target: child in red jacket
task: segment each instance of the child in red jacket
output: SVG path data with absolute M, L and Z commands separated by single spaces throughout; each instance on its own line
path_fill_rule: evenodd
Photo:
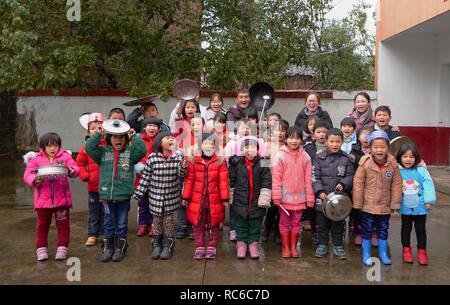
M 80 179 L 84 182 L 88 182 L 88 238 L 85 244 L 87 246 L 94 246 L 96 243 L 99 236 L 103 234 L 103 224 L 104 210 L 103 205 L 99 203 L 99 191 L 98 193 L 99 176 L 100 172 L 98 164 L 88 156 L 85 150 L 85 146 L 83 144 L 76 159 L 76 162 L 80 170 Z M 98 132 L 102 133 L 102 124 L 104 120 L 104 116 L 100 113 L 91 113 L 88 118 L 88 126 L 87 124 L 88 137 Z M 107 143 L 103 140 L 102 146 Z
M 188 166 L 188 173 L 184 182 L 183 197 L 183 205 L 187 207 L 187 219 L 193 224 L 196 248 L 194 258 L 199 260 L 204 259 L 214 259 L 216 255 L 216 251 L 219 235 L 219 224 L 223 222 L 225 217 L 225 206 L 228 206 L 229 198 L 228 168 L 225 161 L 217 155 L 219 148 L 219 142 L 215 135 L 208 133 L 203 133 L 201 143 L 199 143 L 202 155 L 196 157 Z

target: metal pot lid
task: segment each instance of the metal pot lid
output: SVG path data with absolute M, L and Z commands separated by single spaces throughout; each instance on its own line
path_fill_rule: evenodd
M 177 81 L 173 88 L 173 95 L 181 99 L 185 100 L 189 100 L 193 99 L 200 94 L 200 86 L 195 82 L 191 80 L 187 79 L 183 79 L 178 81 Z
M 324 204 L 323 210 L 326 217 L 333 221 L 339 221 L 343 220 L 350 214 L 352 207 L 352 203 L 350 199 L 346 194 L 340 193 L 331 193 L 327 196 L 327 200 Z
M 88 127 L 89 115 L 91 114 L 90 112 L 86 112 L 86 113 L 81 114 L 79 118 L 79 121 L 82 127 L 87 131 L 88 131 Z
M 411 144 L 415 145 L 415 142 L 410 138 L 406 136 L 400 136 L 395 138 L 390 141 L 389 153 L 395 157 L 396 157 L 398 152 L 403 144 Z
M 42 166 L 37 168 L 36 171 L 36 176 L 39 177 L 46 177 L 67 176 L 68 174 L 68 167 L 64 166 L 54 165 L 45 165 L 47 166 Z
M 108 120 L 104 122 L 103 121 L 102 127 L 108 134 L 117 135 L 123 135 L 128 133 L 130 129 L 130 125 L 125 121 L 121 120 Z
M 249 90 L 251 99 L 252 107 L 258 110 L 258 111 L 262 111 L 263 107 L 266 110 L 270 108 L 274 105 L 275 101 L 275 92 L 272 86 L 265 82 L 257 82 L 251 86 Z M 266 99 L 267 101 L 265 107 L 263 106 Z
M 139 106 L 148 103 L 153 102 L 159 102 L 161 101 L 161 97 L 158 95 L 150 95 L 152 96 L 147 96 L 143 97 L 130 101 L 123 103 L 123 105 L 128 106 Z

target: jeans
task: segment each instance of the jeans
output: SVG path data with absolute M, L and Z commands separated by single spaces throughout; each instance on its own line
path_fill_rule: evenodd
M 372 229 L 375 227 L 378 239 L 383 240 L 388 240 L 388 234 L 390 215 L 375 215 L 365 212 L 361 212 L 362 234 L 363 239 L 370 240 L 372 235 Z
M 88 208 L 89 206 L 88 215 L 88 236 L 98 237 L 98 236 L 103 234 L 104 209 L 103 205 L 99 201 L 99 193 L 95 192 L 89 192 L 89 197 Z
M 130 209 L 130 200 L 125 201 L 112 203 L 111 201 L 106 201 L 104 204 L 105 213 L 104 216 L 104 236 L 106 239 L 115 238 L 127 238 L 128 230 L 128 213 Z

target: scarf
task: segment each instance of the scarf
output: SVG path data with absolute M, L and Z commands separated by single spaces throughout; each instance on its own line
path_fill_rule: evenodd
M 244 157 L 245 164 L 247 168 L 248 172 L 249 184 L 249 192 L 250 197 L 249 206 L 251 206 L 253 199 L 253 161 L 255 160 L 250 160 L 246 157 Z

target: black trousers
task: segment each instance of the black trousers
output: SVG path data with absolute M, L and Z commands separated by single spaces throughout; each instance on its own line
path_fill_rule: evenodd
M 322 212 L 316 211 L 315 213 L 317 224 L 317 233 L 320 245 L 328 245 L 329 241 L 329 233 L 331 229 L 332 241 L 334 246 L 343 246 L 343 239 L 345 231 L 345 220 L 339 221 L 333 221 L 327 218 Z
M 277 234 L 279 237 L 279 218 L 280 218 L 279 214 L 279 210 L 276 206 L 272 204 L 270 208 L 269 208 L 267 212 L 266 217 L 264 224 L 265 226 L 265 230 L 268 236 L 271 232 L 274 232 L 275 237 Z
M 418 249 L 426 249 L 426 243 L 427 239 L 426 234 L 426 215 L 401 215 L 402 224 L 401 231 L 401 240 L 403 247 L 410 247 L 410 238 L 412 230 L 413 224 L 414 223 L 417 241 L 417 245 Z

